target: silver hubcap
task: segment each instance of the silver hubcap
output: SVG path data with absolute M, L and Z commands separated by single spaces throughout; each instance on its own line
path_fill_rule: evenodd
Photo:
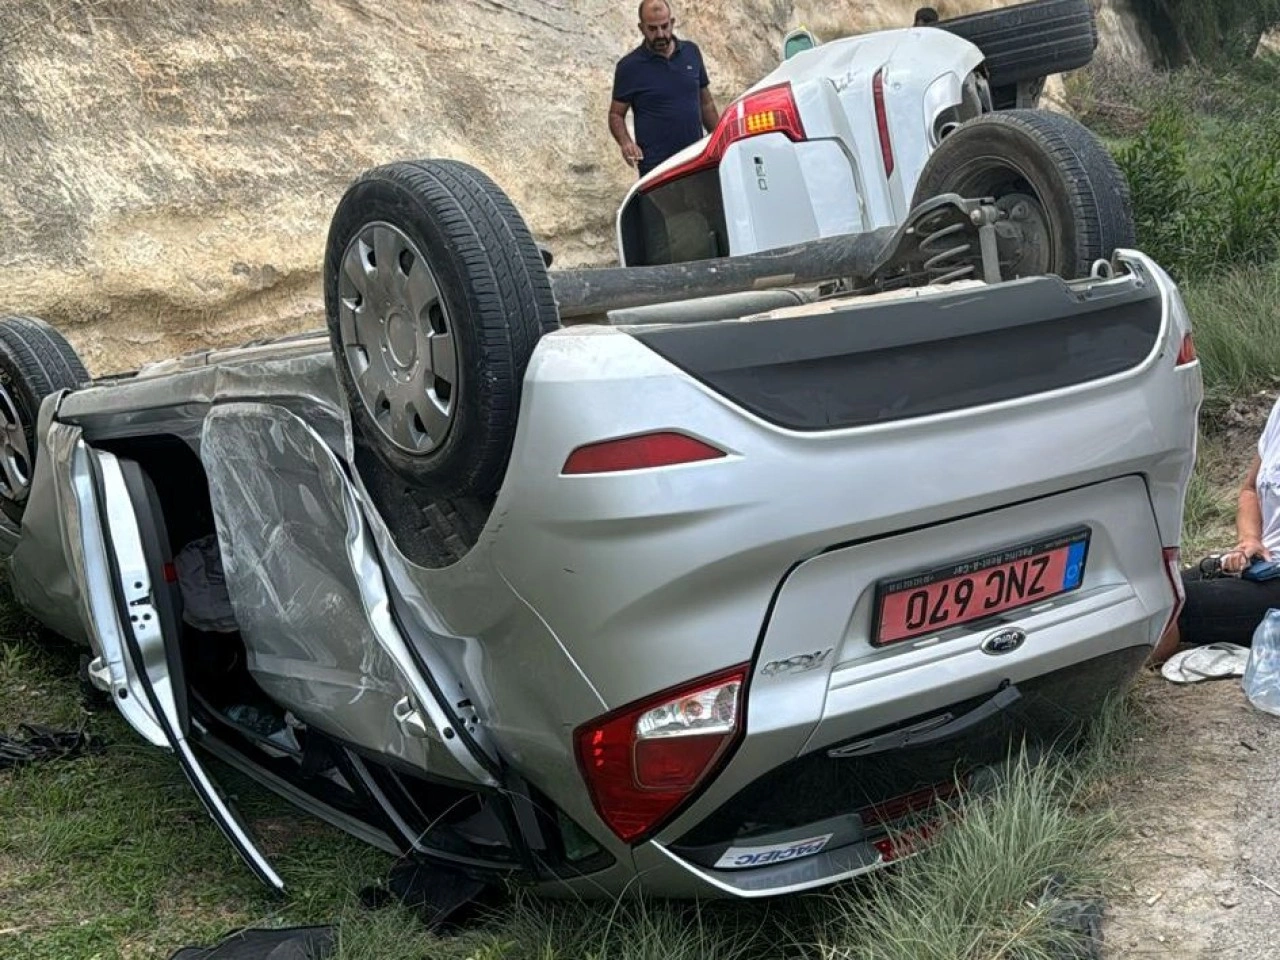
M 29 491 L 31 475 L 31 459 L 25 432 L 12 398 L 7 389 L 0 384 L 0 495 L 12 501 L 24 501 Z
M 400 230 L 384 221 L 367 224 L 345 249 L 339 285 L 339 319 L 341 347 L 363 404 L 383 434 L 397 447 L 411 454 L 426 454 L 438 448 L 444 441 L 454 418 L 460 388 L 455 331 L 432 272 L 417 246 Z

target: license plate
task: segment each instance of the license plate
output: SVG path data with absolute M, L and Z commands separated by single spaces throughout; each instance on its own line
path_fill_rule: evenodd
M 875 616 L 872 645 L 881 646 L 931 634 L 1055 597 L 1078 588 L 1082 582 L 1091 531 L 1081 528 L 938 568 L 879 583 L 876 590 Z

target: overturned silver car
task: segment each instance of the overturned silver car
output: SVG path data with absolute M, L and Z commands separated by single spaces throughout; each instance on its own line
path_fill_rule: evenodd
M 190 355 L 94 382 L 56 330 L 30 317 L 0 320 L 3 538 L 15 595 L 45 625 L 87 646 L 87 672 L 146 741 L 171 750 L 225 834 L 264 883 L 284 884 L 205 769 L 209 753 L 371 844 L 484 877 L 506 874 L 549 894 L 606 895 L 637 888 L 672 896 L 761 896 L 825 885 L 893 859 L 892 825 L 1002 760 L 1014 736 L 1054 742 L 1070 736 L 1140 665 L 1180 604 L 1177 547 L 1202 387 L 1187 316 L 1171 279 L 1147 257 L 1093 228 L 1098 259 L 1085 276 L 1008 275 L 1019 233 L 988 206 L 951 197 L 915 214 L 901 230 L 857 238 L 863 270 L 833 261 L 825 281 L 734 257 L 738 288 L 679 300 L 660 270 L 685 270 L 692 290 L 719 270 L 705 264 L 622 271 L 549 271 L 522 218 L 492 180 L 460 162 L 425 161 L 374 168 L 352 185 L 333 216 L 325 268 L 327 332 Z M 1123 189 L 1094 161 L 1100 205 L 1064 228 L 1085 235 Z M 623 277 L 635 278 L 631 295 L 604 302 Z

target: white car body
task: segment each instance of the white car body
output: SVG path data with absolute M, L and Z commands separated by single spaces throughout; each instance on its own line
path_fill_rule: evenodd
M 637 181 L 619 209 L 616 224 L 619 259 L 624 267 L 668 261 L 645 254 L 633 236 L 645 197 L 666 208 L 668 234 L 687 253 L 671 259 L 747 254 L 818 238 L 896 226 L 905 219 L 916 183 L 946 124 L 967 108 L 966 117 L 992 109 L 980 72 L 984 54 L 972 43 L 946 31 L 928 27 L 885 31 L 828 42 L 787 59 L 726 108 L 716 132 L 683 150 Z M 753 95 L 779 85 L 789 87 L 805 137 L 797 142 L 783 132 L 753 133 L 732 140 L 717 163 L 707 161 L 724 129 L 744 122 Z M 713 212 L 700 214 L 717 234 L 717 250 L 675 237 L 690 225 L 701 240 L 703 233 L 697 203 L 689 201 L 690 178 L 701 163 L 715 170 L 723 212 L 723 234 Z M 658 198 L 659 189 L 682 181 L 684 193 L 674 204 Z M 890 150 L 884 150 L 877 108 L 877 82 Z M 966 104 L 966 79 L 971 89 Z

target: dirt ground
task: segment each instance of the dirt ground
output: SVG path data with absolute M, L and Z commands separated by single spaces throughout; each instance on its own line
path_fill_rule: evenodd
M 1152 721 L 1148 734 L 1136 746 L 1139 776 L 1121 792 L 1116 807 L 1128 822 L 1125 834 L 1113 852 L 1122 873 L 1122 884 L 1108 904 L 1104 926 L 1106 958 L 1141 958 L 1248 960 L 1280 956 L 1280 744 L 1280 720 L 1251 706 L 1237 679 L 1178 686 L 1153 673 L 1140 681 L 1137 699 Z

